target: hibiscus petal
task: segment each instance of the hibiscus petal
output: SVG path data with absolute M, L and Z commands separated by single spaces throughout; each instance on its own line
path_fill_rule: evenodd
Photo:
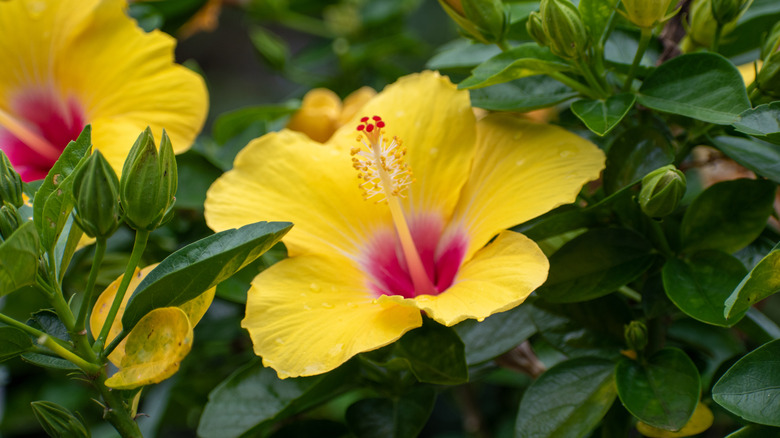
M 534 123 L 505 115 L 490 115 L 478 122 L 478 148 L 472 172 L 463 190 L 448 232 L 465 232 L 471 238 L 466 260 L 500 231 L 534 218 L 558 206 L 573 202 L 584 184 L 589 181 L 597 179 L 604 166 L 605 158 L 604 153 L 594 145 L 581 137 L 554 126 Z
M 414 301 L 416 305 L 439 323 L 450 326 L 469 318 L 481 320 L 495 313 L 511 309 L 523 302 L 530 294 L 546 280 L 549 267 L 549 262 L 537 245 L 522 234 L 509 231 L 504 231 L 491 243 L 477 252 L 472 259 L 462 266 L 453 285 L 444 292 L 436 296 L 423 295 L 407 301 Z M 383 297 L 382 301 L 400 302 L 400 297 Z
M 334 369 L 358 353 L 373 350 L 389 344 L 398 339 L 407 331 L 420 326 L 422 322 L 420 311 L 410 303 L 378 302 L 365 286 L 364 275 L 346 258 L 329 256 L 307 255 L 282 260 L 257 276 L 254 280 L 248 294 L 246 316 L 241 325 L 250 332 L 256 354 L 262 357 L 264 365 L 274 368 L 281 378 L 320 374 Z
M 361 116 L 379 115 L 386 124 L 386 137 L 399 136 L 407 150 L 407 161 L 417 181 L 408 187 L 408 198 L 404 201 L 409 215 L 414 216 L 416 212 L 438 211 L 448 218 L 457 202 L 459 190 L 466 181 L 475 151 L 475 119 L 470 104 L 468 92 L 458 90 L 448 79 L 435 72 L 427 71 L 403 77 L 380 93 L 363 107 L 352 121 L 348 123 L 333 136 L 328 144 L 347 149 L 357 146 L 355 129 Z
M 363 200 L 356 171 L 352 168 L 348 151 L 328 147 L 313 141 L 301 133 L 286 130 L 278 133 L 271 133 L 253 141 L 239 153 L 232 169 L 217 180 L 208 191 L 205 206 L 205 216 L 209 226 L 217 231 L 233 228 L 263 220 L 271 221 L 276 220 L 290 221 L 296 224 L 284 240 L 291 255 L 306 252 L 329 254 L 336 250 L 352 255 L 358 246 L 367 240 L 377 227 L 388 227 L 391 221 L 387 207 Z

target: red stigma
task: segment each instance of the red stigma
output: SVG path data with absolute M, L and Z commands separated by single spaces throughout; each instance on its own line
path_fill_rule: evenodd
M 368 124 L 366 128 L 367 133 L 368 132 L 372 132 L 374 128 L 374 125 L 372 124 Z
M 363 117 L 359 120 L 363 123 L 365 123 L 369 121 L 369 118 L 367 117 Z
M 356 129 L 358 130 L 356 131 L 363 131 L 365 129 L 365 125 L 361 124 L 359 125 L 358 125 Z

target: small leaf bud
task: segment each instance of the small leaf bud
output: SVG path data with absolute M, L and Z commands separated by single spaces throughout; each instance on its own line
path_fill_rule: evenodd
M 546 47 L 548 44 L 548 38 L 544 31 L 542 19 L 541 15 L 535 11 L 530 13 L 528 20 L 526 24 L 526 28 L 530 36 L 541 46 Z
M 133 228 L 137 230 L 153 230 L 163 224 L 174 204 L 177 187 L 177 170 L 175 157 L 171 143 L 167 134 L 163 131 L 158 154 L 151 131 L 148 127 L 137 139 L 124 164 L 120 184 L 120 201 L 124 216 L 124 220 Z
M 648 334 L 646 325 L 639 321 L 634 320 L 624 327 L 624 335 L 627 346 L 632 350 L 639 352 L 645 348 L 648 342 Z
M 39 423 L 48 435 L 54 437 L 87 437 L 91 436 L 81 419 L 75 416 L 67 409 L 55 403 L 46 401 L 36 401 L 31 403 L 32 410 Z
M 14 231 L 21 225 L 23 221 L 14 205 L 6 202 L 0 208 L 0 235 L 4 240 L 9 238 Z
M 582 58 L 590 44 L 589 36 L 577 7 L 567 0 L 541 0 L 540 9 L 544 32 L 548 39 L 548 44 L 553 54 L 566 59 L 577 60 Z
M 8 203 L 18 208 L 21 207 L 24 201 L 22 196 L 23 184 L 20 176 L 14 169 L 8 158 L 4 152 L 0 150 L 0 200 Z
M 75 219 L 84 232 L 91 237 L 106 238 L 113 234 L 121 223 L 119 203 L 119 182 L 115 172 L 99 150 L 96 150 L 78 170 L 74 178 L 73 191 L 75 202 Z
M 626 9 L 624 16 L 637 27 L 646 29 L 652 28 L 671 17 L 667 13 L 672 0 L 623 0 L 622 3 Z
M 639 196 L 639 203 L 643 212 L 649 216 L 655 218 L 659 218 L 670 214 L 676 209 L 686 190 L 686 179 L 683 173 L 672 165 L 668 165 L 647 174 L 642 180 L 642 187 Z
M 711 5 L 711 12 L 714 19 L 722 26 L 734 22 L 742 13 L 745 10 L 749 7 L 753 0 L 711 0 L 710 7 Z

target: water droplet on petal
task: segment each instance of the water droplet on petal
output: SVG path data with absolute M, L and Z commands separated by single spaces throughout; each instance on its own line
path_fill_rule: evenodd
M 27 10 L 31 17 L 35 19 L 39 18 L 45 11 L 47 7 L 46 1 L 40 0 L 26 0 L 24 3 Z
M 429 154 L 433 156 L 437 155 L 438 151 L 438 148 L 432 148 L 429 150 Z
M 518 159 L 515 164 L 517 165 L 515 166 L 520 166 L 524 164 L 525 160 L 523 159 Z
M 349 302 L 345 305 L 349 308 L 351 308 L 353 309 L 358 307 L 358 305 L 354 303 L 350 302 Z
M 303 305 L 303 310 L 309 310 L 312 308 L 306 304 Z
M 483 317 L 481 318 L 477 318 L 478 323 L 479 322 L 482 322 L 486 319 Z
M 309 286 L 312 291 L 315 292 L 320 292 L 321 289 L 319 285 L 315 283 L 311 283 Z
M 275 343 L 279 345 L 283 345 L 285 343 L 283 339 L 278 337 L 275 339 Z
M 324 308 L 330 309 L 334 308 L 334 305 L 327 302 L 320 303 L 322 304 L 320 305 Z
M 572 155 L 574 153 L 570 150 L 562 150 L 559 154 L 561 158 L 566 158 Z

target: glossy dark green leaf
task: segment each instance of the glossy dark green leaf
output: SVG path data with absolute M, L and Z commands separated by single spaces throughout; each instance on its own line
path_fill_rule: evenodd
M 715 124 L 727 125 L 735 122 L 741 113 L 750 108 L 750 103 L 746 91 L 745 85 L 737 68 L 728 60 L 719 55 L 707 52 L 683 55 L 665 62 L 646 78 L 639 90 L 638 103 L 656 110 L 680 115 Z
M 757 238 L 765 226 L 767 220 L 772 212 L 776 185 L 770 181 L 762 180 L 739 179 L 715 184 L 696 197 L 686 211 L 681 224 L 682 249 L 689 253 L 707 249 L 714 249 L 732 253 L 744 247 Z
M 631 321 L 631 311 L 625 302 L 613 294 L 598 299 L 574 304 L 551 304 L 538 299 L 532 306 L 531 315 L 537 330 L 537 336 L 545 340 L 553 347 L 569 357 L 580 357 L 587 356 L 607 358 L 617 358 L 620 354 L 620 350 L 625 348 L 624 335 L 624 326 Z
M 192 299 L 229 277 L 259 257 L 280 240 L 293 226 L 288 222 L 259 222 L 239 228 L 223 231 L 195 242 L 171 254 L 146 276 L 136 289 L 125 310 L 122 320 L 124 330 L 129 331 L 145 315 L 152 310 L 161 307 L 176 306 Z
M 67 329 L 58 316 L 56 312 L 46 309 L 33 313 L 27 323 L 28 325 L 41 331 L 53 337 L 68 342 L 72 341 Z
M 481 44 L 473 41 L 461 38 L 443 46 L 440 49 L 426 64 L 426 68 L 433 70 L 447 70 L 470 69 L 484 62 L 502 52 L 497 46 Z
M 619 134 L 610 147 L 607 156 L 607 166 L 603 175 L 605 190 L 609 193 L 614 193 L 622 188 L 638 182 L 651 171 L 672 163 L 674 159 L 674 153 L 666 137 L 658 130 L 647 127 L 638 127 L 629 129 Z
M 714 146 L 738 163 L 759 175 L 770 179 L 776 183 L 780 184 L 780 147 L 763 141 L 744 138 L 740 137 L 718 136 L 712 140 Z
M 237 136 L 253 123 L 259 121 L 265 122 L 277 119 L 291 114 L 299 108 L 298 102 L 286 102 L 281 104 L 275 105 L 256 106 L 244 108 L 222 114 L 215 122 L 212 131 L 212 136 L 215 141 L 220 144 L 224 144 L 232 138 Z
M 432 387 L 421 386 L 397 398 L 372 398 L 360 400 L 350 406 L 346 413 L 346 421 L 355 436 L 362 438 L 396 438 L 417 437 L 425 425 L 433 409 L 436 394 Z
M 618 364 L 616 370 L 617 391 L 621 401 L 628 411 L 640 420 L 656 428 L 673 431 L 678 430 L 685 425 L 698 404 L 700 393 L 700 377 L 695 365 L 683 351 L 673 348 L 666 348 L 655 353 L 644 364 L 624 357 Z
M 0 281 L 0 298 L 24 286 L 35 284 L 36 275 L 38 268 L 39 240 L 35 226 L 33 222 L 27 222 L 20 227 L 6 240 L 0 244 Z
M 775 144 L 780 146 L 780 101 L 770 103 L 758 106 L 759 107 L 749 109 L 742 113 L 733 125 L 736 130 L 752 136 Z
M 725 301 L 746 274 L 747 270 L 741 262 L 732 256 L 719 251 L 704 251 L 695 253 L 690 259 L 684 260 L 672 258 L 667 261 L 663 268 L 663 281 L 666 294 L 675 305 L 686 314 L 697 320 L 710 324 L 726 327 L 733 325 L 744 315 L 744 311 L 733 318 L 727 320 L 724 315 Z
M 284 425 L 279 429 L 273 432 L 268 438 L 299 438 L 306 437 L 329 438 L 344 438 L 349 436 L 349 431 L 343 423 L 329 420 L 313 419 L 297 419 L 296 421 Z
M 465 353 L 467 364 L 472 365 L 492 359 L 510 350 L 524 341 L 536 332 L 536 328 L 531 318 L 532 306 L 521 305 L 510 310 L 492 315 L 481 322 L 469 319 L 458 324 L 454 328 L 465 345 Z
M 546 371 L 525 392 L 519 408 L 515 429 L 515 436 L 519 438 L 578 438 L 586 436 L 600 422 L 611 406 L 616 396 L 614 376 L 615 367 L 612 361 L 604 359 L 583 357 L 569 360 L 558 364 Z
M 617 126 L 633 106 L 636 99 L 634 94 L 625 93 L 612 96 L 605 100 L 580 100 L 572 103 L 571 108 L 572 112 L 592 131 L 600 136 L 604 136 Z
M 732 366 L 720 379 L 712 389 L 713 400 L 729 411 L 749 421 L 760 424 L 772 426 L 780 426 L 780 373 L 778 373 L 778 366 L 780 355 L 780 339 L 768 343 L 747 354 Z
M 547 73 L 572 70 L 570 65 L 560 58 L 552 54 L 549 49 L 541 47 L 535 43 L 527 43 L 515 47 L 505 52 L 500 53 L 477 66 L 472 72 L 471 76 L 458 84 L 458 89 L 468 89 L 479 88 L 507 82 L 524 77 Z
M 44 250 L 53 249 L 73 207 L 72 178 L 74 171 L 84 157 L 89 153 L 91 146 L 91 126 L 87 125 L 76 140 L 69 143 L 51 169 L 35 195 L 33 203 L 35 225 L 40 237 L 41 245 Z
M 726 436 L 725 438 L 780 438 L 780 428 L 757 425 L 750 425 L 741 428 L 738 430 Z
M 33 346 L 30 336 L 24 332 L 16 328 L 8 326 L 0 327 L 0 362 L 13 358 L 23 353 Z
M 668 328 L 667 335 L 669 339 L 687 346 L 686 350 L 695 355 L 694 360 L 699 367 L 703 388 L 709 388 L 719 368 L 726 362 L 745 353 L 745 348 L 743 342 L 737 335 L 734 330 L 716 327 L 687 318 L 681 318 L 674 321 Z
M 578 7 L 579 12 L 591 38 L 597 43 L 601 41 L 608 27 L 610 19 L 615 12 L 617 4 L 617 0 L 580 0 Z
M 737 55 L 744 54 L 739 63 L 753 61 L 756 57 L 755 50 L 760 48 L 770 30 L 780 19 L 780 3 L 774 0 L 754 0 L 745 13 L 740 17 L 734 30 L 728 33 L 728 37 L 723 39 L 723 43 L 718 52 L 731 59 Z
M 447 385 L 459 384 L 468 381 L 468 368 L 466 363 L 464 343 L 458 336 L 454 329 L 444 326 L 426 319 L 422 326 L 407 333 L 395 344 L 395 353 L 409 362 L 412 372 L 420 382 Z
M 470 91 L 471 98 L 473 106 L 495 111 L 527 111 L 552 106 L 578 96 L 577 92 L 557 81 L 547 76 L 533 76 L 510 82 Z
M 726 301 L 726 305 L 724 315 L 729 319 L 734 318 L 743 313 L 754 304 L 763 299 L 780 291 L 780 244 L 777 244 L 767 256 L 763 258 L 735 288 Z
M 198 425 L 198 436 L 206 438 L 226 438 L 239 437 L 250 431 L 259 429 L 273 421 L 277 421 L 311 408 L 341 394 L 352 387 L 351 378 L 357 371 L 349 362 L 343 366 L 323 376 L 279 380 L 272 369 L 264 367 L 258 360 L 238 370 L 212 390 Z
M 539 296 L 550 302 L 576 302 L 589 300 L 608 294 L 635 279 L 649 268 L 656 257 L 651 246 L 641 235 L 628 229 L 610 228 L 599 228 L 588 231 L 568 242 L 550 257 L 550 270 L 547 282 L 537 290 Z
M 45 354 L 33 353 L 25 353 L 20 356 L 22 360 L 40 367 L 56 370 L 64 370 L 68 371 L 75 370 L 79 370 L 78 366 L 69 361 L 56 356 L 50 356 Z
M 189 151 L 176 157 L 178 182 L 175 207 L 203 211 L 207 190 L 211 185 L 223 172 L 212 164 L 204 157 L 193 151 Z

